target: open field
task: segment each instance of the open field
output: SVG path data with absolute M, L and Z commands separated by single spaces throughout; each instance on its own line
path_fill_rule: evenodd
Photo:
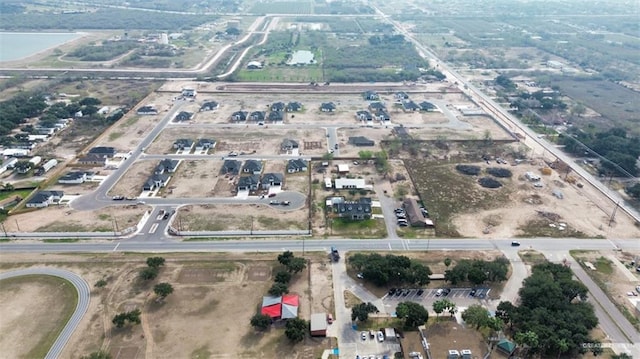
M 640 276 L 629 262 L 640 259 L 640 251 L 632 252 L 615 252 L 614 254 L 606 255 L 593 251 L 585 251 L 575 250 L 570 253 L 598 285 L 634 326 L 640 330 L 640 323 L 634 303 L 637 301 L 638 296 L 629 296 L 628 293 L 640 294 L 635 288 L 640 285 Z M 592 270 L 583 264 L 589 262 L 594 265 L 596 270 Z
M 77 302 L 77 293 L 74 287 L 67 281 L 57 277 L 56 276 L 23 276 L 0 281 L 0 299 L 3 304 L 0 310 L 0 330 L 3 334 L 0 338 L 0 351 L 5 358 L 40 358 L 44 357 L 75 309 Z
M 94 211 L 80 211 L 74 210 L 65 205 L 53 206 L 33 211 L 29 211 L 18 214 L 12 215 L 10 220 L 3 222 L 4 227 L 7 232 L 102 232 L 121 231 L 129 227 L 137 225 L 143 215 L 148 209 L 147 207 L 133 204 L 129 205 L 107 207 Z
M 191 205 L 180 207 L 177 213 L 177 217 L 171 225 L 179 231 L 223 231 L 242 230 L 246 231 L 253 230 L 257 231 L 266 230 L 302 230 L 307 229 L 308 225 L 307 221 L 308 211 L 305 207 L 294 210 L 286 210 L 281 206 L 272 206 L 266 203 L 262 205 Z
M 138 161 L 132 164 L 121 178 L 111 189 L 108 193 L 109 196 L 113 196 L 118 195 L 123 196 L 136 197 L 140 195 L 144 183 L 153 173 L 154 168 L 158 165 L 159 161 L 155 160 L 147 160 L 143 161 Z
M 481 334 L 472 328 L 468 328 L 460 324 L 443 319 L 441 322 L 435 323 L 427 327 L 425 335 L 430 346 L 430 351 L 434 359 L 442 359 L 447 358 L 448 350 L 455 349 L 459 351 L 463 349 L 468 349 L 472 351 L 474 357 L 483 357 L 487 350 L 486 343 Z
M 120 254 L 114 255 L 20 255 L 9 258 L 3 257 L 0 266 L 4 270 L 52 262 L 58 267 L 76 272 L 92 284 L 102 279 L 106 280 L 107 286 L 93 289 L 90 308 L 63 352 L 63 357 L 78 357 L 103 347 L 115 358 L 151 357 L 156 358 L 284 358 L 298 359 L 317 358 L 322 350 L 328 347 L 328 339 L 306 339 L 301 344 L 290 345 L 281 326 L 275 326 L 263 333 L 256 332 L 249 326 L 249 319 L 257 310 L 265 293 L 272 283 L 272 274 L 278 267 L 274 254 L 239 255 L 215 254 L 164 255 L 167 261 L 156 280 L 142 283 L 137 274 L 145 265 L 146 254 Z M 309 255 L 310 267 L 294 277 L 289 287 L 291 292 L 300 295 L 299 316 L 308 320 L 311 312 L 331 310 L 332 306 L 330 269 L 326 257 Z M 118 329 L 111 324 L 111 319 L 116 313 L 137 308 L 142 311 L 142 324 Z M 157 282 L 170 282 L 175 292 L 161 302 L 155 300 L 152 288 Z M 41 294 L 22 298 L 19 308 L 26 308 L 32 303 L 54 300 L 55 292 L 42 292 L 38 289 Z M 24 332 L 31 321 L 14 325 Z

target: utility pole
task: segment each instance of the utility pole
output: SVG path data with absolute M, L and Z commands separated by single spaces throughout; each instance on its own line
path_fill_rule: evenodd
M 620 202 L 617 202 L 615 207 L 610 218 L 609 225 L 610 228 L 612 224 L 615 220 L 615 216 L 618 208 L 620 206 Z

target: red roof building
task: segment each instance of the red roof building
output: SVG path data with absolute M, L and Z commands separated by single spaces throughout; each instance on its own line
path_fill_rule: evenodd
M 267 315 L 272 318 L 272 320 L 297 318 L 299 302 L 299 296 L 294 294 L 289 294 L 282 296 L 267 296 L 263 297 L 263 301 L 260 314 Z

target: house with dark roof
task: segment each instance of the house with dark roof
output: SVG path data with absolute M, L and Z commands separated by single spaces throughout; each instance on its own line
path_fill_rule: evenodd
M 26 207 L 31 208 L 42 208 L 47 207 L 52 204 L 58 203 L 64 194 L 64 191 L 39 191 L 30 199 L 26 202 Z
M 263 111 L 255 111 L 250 114 L 249 118 L 251 121 L 260 122 L 264 122 L 266 117 L 266 113 Z
M 292 139 L 284 139 L 281 144 L 281 151 L 286 152 L 299 148 L 299 146 L 298 142 Z
M 96 146 L 98 147 L 94 147 L 89 150 L 88 154 L 94 154 L 102 156 L 104 158 L 111 158 L 115 155 L 117 151 L 114 147 L 100 146 Z
M 155 107 L 151 106 L 142 106 L 137 110 L 137 114 L 140 115 L 156 115 L 158 114 L 158 110 Z
M 218 109 L 219 107 L 219 103 L 215 101 L 207 101 L 202 104 L 199 110 L 199 111 L 203 112 L 204 111 L 214 111 Z
M 171 177 L 168 173 L 155 173 L 148 177 L 148 178 L 143 184 L 142 191 L 152 191 L 166 186 L 169 181 Z
M 199 152 L 202 151 L 210 149 L 215 147 L 217 141 L 213 139 L 209 139 L 203 138 L 197 140 L 195 146 L 195 151 Z
M 275 102 L 270 106 L 270 110 L 278 112 L 283 111 L 285 110 L 285 106 L 287 106 L 282 102 Z
M 181 95 L 185 97 L 194 98 L 197 96 L 197 92 L 195 89 L 189 88 L 183 88 L 181 92 Z
M 243 173 L 260 174 L 262 171 L 262 162 L 257 160 L 247 160 L 244 165 L 242 171 Z
M 419 106 L 421 111 L 432 112 L 436 110 L 437 110 L 437 106 L 427 101 L 422 101 L 424 102 L 420 102 Z
M 185 139 L 183 138 L 181 139 L 177 139 L 173 144 L 173 148 L 178 150 L 181 151 L 187 150 L 191 150 L 191 149 L 193 145 L 193 141 L 189 139 Z
M 238 191 L 249 191 L 256 190 L 259 188 L 260 184 L 260 179 L 259 175 L 255 174 L 251 174 L 253 175 L 241 177 L 238 179 L 237 188 Z
M 284 119 L 284 115 L 283 111 L 271 111 L 268 116 L 268 120 L 271 122 L 282 122 Z
M 222 175 L 223 174 L 228 174 L 237 175 L 240 171 L 240 170 L 242 163 L 241 161 L 226 159 L 223 163 L 221 170 Z
M 286 106 L 286 111 L 289 112 L 297 112 L 301 110 L 302 108 L 302 104 L 299 102 L 289 102 Z
M 332 204 L 331 209 L 332 213 L 336 216 L 340 218 L 344 218 L 352 220 L 365 220 L 371 218 L 371 198 L 361 198 L 357 201 L 346 201 Z
M 394 96 L 399 102 L 402 102 L 409 99 L 409 95 L 405 92 L 403 91 L 399 91 L 395 93 Z
M 177 122 L 181 122 L 190 121 L 193 117 L 193 113 L 192 113 L 185 111 L 181 111 L 174 117 L 174 121 Z
M 368 90 L 363 93 L 363 98 L 368 101 L 375 101 L 379 100 L 379 95 L 374 91 Z
M 372 121 L 373 119 L 373 118 L 372 114 L 368 111 L 364 110 L 361 110 L 356 112 L 356 117 L 358 120 L 365 121 Z
M 390 121 L 390 117 L 388 113 L 384 110 L 379 110 L 381 111 L 376 112 L 374 116 L 377 120 L 383 122 Z
M 321 112 L 334 112 L 336 109 L 336 105 L 332 102 L 328 102 L 326 103 L 322 103 L 320 107 Z
M 106 162 L 106 158 L 98 154 L 87 154 L 87 155 L 79 157 L 77 163 L 83 165 L 95 165 L 104 166 Z
M 411 112 L 420 110 L 421 107 L 411 100 L 407 101 L 404 101 L 402 104 L 404 112 L 405 111 L 411 111 Z
M 357 136 L 353 137 L 349 137 L 348 142 L 349 140 L 349 143 L 355 146 L 361 147 L 366 146 L 374 146 L 374 141 L 367 138 L 363 136 Z
M 369 111 L 376 113 L 380 111 L 382 111 L 386 110 L 386 106 L 381 102 L 371 102 L 368 107 Z
M 283 182 L 283 175 L 279 173 L 265 173 L 262 177 L 260 183 L 262 188 L 266 190 L 267 189 L 274 186 L 282 186 Z
M 156 167 L 154 171 L 155 174 L 171 173 L 175 172 L 180 162 L 179 160 L 174 160 L 166 158 L 166 159 L 161 160 L 157 166 Z
M 232 112 L 231 119 L 232 121 L 236 121 L 237 122 L 242 121 L 246 121 L 247 120 L 248 112 L 244 111 L 237 111 L 233 113 Z
M 403 207 L 407 215 L 408 220 L 409 224 L 413 227 L 433 227 L 433 221 L 425 217 L 422 210 L 414 198 L 406 198 L 403 202 Z
M 58 179 L 58 183 L 63 184 L 80 184 L 84 183 L 87 179 L 87 175 L 86 172 L 80 171 L 71 171 L 62 176 Z
M 305 160 L 301 159 L 292 159 L 288 161 L 286 168 L 288 173 L 292 173 L 303 172 L 307 171 L 307 163 Z

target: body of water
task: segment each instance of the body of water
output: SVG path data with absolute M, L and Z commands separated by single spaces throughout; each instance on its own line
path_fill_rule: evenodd
M 5 61 L 12 61 L 31 56 L 39 52 L 56 47 L 64 43 L 82 36 L 80 33 L 27 33 L 5 32 L 0 32 L 0 62 Z

